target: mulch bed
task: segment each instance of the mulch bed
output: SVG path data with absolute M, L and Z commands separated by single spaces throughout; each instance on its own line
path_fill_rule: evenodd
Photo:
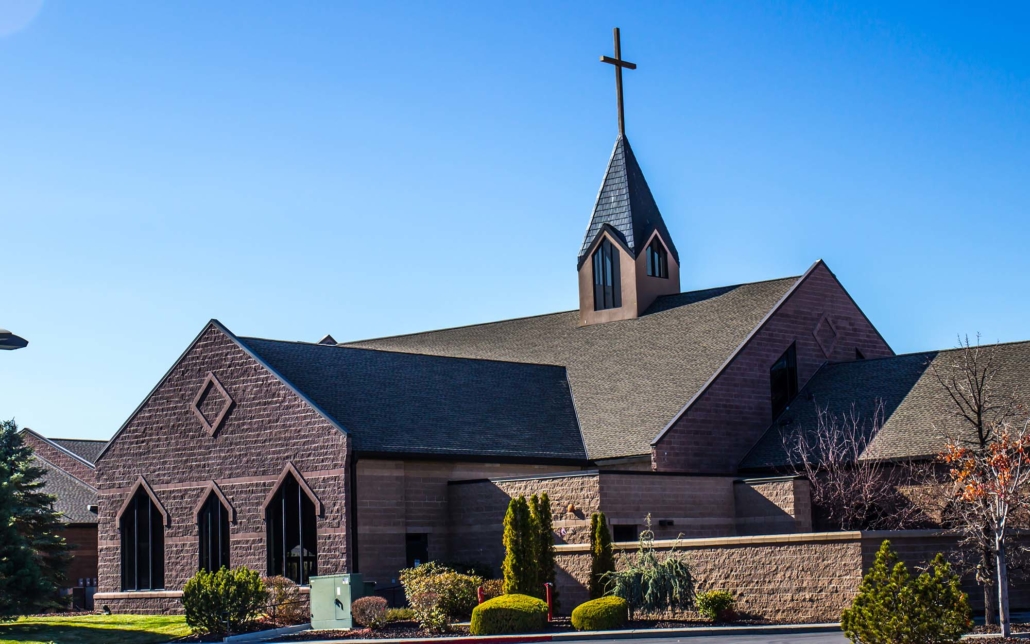
M 181 642 L 185 643 L 202 642 L 223 642 L 223 636 L 218 636 L 195 634 L 191 634 L 172 641 L 177 643 Z M 231 633 L 234 635 L 278 628 L 284 625 L 274 623 L 269 620 L 258 620 L 242 631 Z
M 415 621 L 389 622 L 383 628 L 374 631 L 367 629 L 305 631 L 284 637 L 281 641 L 339 640 L 354 639 L 399 639 L 448 638 L 469 636 L 468 625 L 454 625 L 449 633 L 432 633 L 422 630 Z M 655 629 L 735 625 L 770 625 L 774 622 L 755 619 L 742 619 L 729 624 L 715 624 L 711 622 L 698 620 L 635 620 L 628 623 L 624 629 Z M 568 632 L 574 630 L 568 617 L 556 617 L 541 634 Z

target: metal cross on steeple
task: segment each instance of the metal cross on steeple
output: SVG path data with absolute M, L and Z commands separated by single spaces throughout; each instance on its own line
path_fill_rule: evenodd
M 621 53 L 620 32 L 619 28 L 614 28 L 614 51 L 615 57 L 611 58 L 606 56 L 601 56 L 600 61 L 614 66 L 616 73 L 616 82 L 618 113 L 619 136 L 625 136 L 624 111 L 622 81 L 622 68 L 633 70 L 637 68 L 635 64 L 621 59 Z

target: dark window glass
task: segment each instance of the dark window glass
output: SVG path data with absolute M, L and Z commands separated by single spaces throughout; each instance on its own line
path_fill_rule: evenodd
M 861 351 L 861 350 L 856 347 L 855 350 L 855 359 L 858 360 L 864 360 L 865 358 L 864 354 Z
M 282 575 L 301 585 L 308 585 L 310 576 L 317 575 L 317 543 L 315 506 L 292 475 L 287 475 L 266 510 L 267 563 L 269 576 Z
M 785 353 L 774 363 L 770 370 L 772 413 L 774 418 L 787 408 L 792 399 L 797 395 L 798 388 L 796 358 L 796 346 L 793 342 Z
M 164 589 L 164 578 L 163 517 L 144 489 L 140 488 L 134 496 L 126 510 L 120 517 L 122 590 L 147 590 Z
M 636 525 L 626 525 L 616 524 L 612 526 L 613 534 L 613 540 L 616 542 L 628 542 L 637 541 L 639 537 L 639 533 Z
M 608 239 L 603 239 L 593 256 L 594 297 L 595 303 L 595 310 L 602 310 L 621 307 L 619 260 L 618 251 Z
M 229 527 L 229 512 L 213 492 L 203 505 L 198 517 L 199 539 L 199 569 L 207 571 L 216 571 L 222 567 L 231 568 L 229 561 L 230 546 Z
M 406 551 L 407 567 L 412 568 L 427 562 L 429 558 L 428 551 L 428 534 L 422 533 L 410 533 L 406 535 Z
M 668 278 L 667 252 L 664 246 L 656 236 L 646 250 L 647 276 L 663 278 Z

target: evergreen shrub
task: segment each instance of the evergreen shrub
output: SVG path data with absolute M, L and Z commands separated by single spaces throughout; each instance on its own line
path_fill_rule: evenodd
M 473 611 L 470 627 L 470 635 L 485 635 L 540 632 L 546 628 L 547 620 L 547 606 L 545 602 L 537 598 L 526 595 L 514 594 L 507 594 L 479 604 Z
M 938 554 L 925 572 L 913 579 L 886 539 L 877 553 L 873 565 L 863 579 L 851 606 L 842 612 L 841 627 L 848 639 L 857 644 L 939 644 L 958 642 L 963 634 L 971 628 L 971 613 L 967 596 L 960 590 L 960 580 L 942 555 Z
M 591 570 L 588 583 L 589 598 L 594 599 L 599 598 L 605 595 L 604 580 L 606 574 L 614 572 L 615 566 L 611 535 L 606 518 L 603 512 L 591 514 L 590 542 L 591 546 Z
M 620 597 L 603 597 L 598 599 L 591 600 L 576 607 L 573 611 L 571 617 L 572 624 L 577 630 L 584 631 L 613 630 L 621 628 L 625 625 L 628 617 L 628 603 Z
M 712 621 L 720 621 L 727 622 L 736 620 L 735 601 L 733 596 L 729 591 L 721 590 L 711 590 L 696 594 L 695 607 L 702 616 Z
M 230 569 L 224 567 L 215 572 L 199 571 L 184 585 L 182 599 L 187 624 L 195 631 L 218 636 L 241 631 L 245 626 L 259 617 L 264 609 L 268 595 L 260 574 L 245 567 Z

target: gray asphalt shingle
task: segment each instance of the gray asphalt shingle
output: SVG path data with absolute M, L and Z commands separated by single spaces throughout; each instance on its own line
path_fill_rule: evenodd
M 346 346 L 424 354 L 563 365 L 567 372 L 589 456 L 593 459 L 649 454 L 651 441 L 717 370 L 799 278 L 791 278 L 725 287 L 660 297 L 640 318 L 579 327 L 579 311 L 573 311 L 416 334 L 352 342 Z
M 96 505 L 98 497 L 97 490 L 41 457 L 37 455 L 35 457 L 46 470 L 44 477 L 44 491 L 57 497 L 53 507 L 64 515 L 64 520 L 69 523 L 98 523 L 97 515 L 87 509 L 87 505 Z

